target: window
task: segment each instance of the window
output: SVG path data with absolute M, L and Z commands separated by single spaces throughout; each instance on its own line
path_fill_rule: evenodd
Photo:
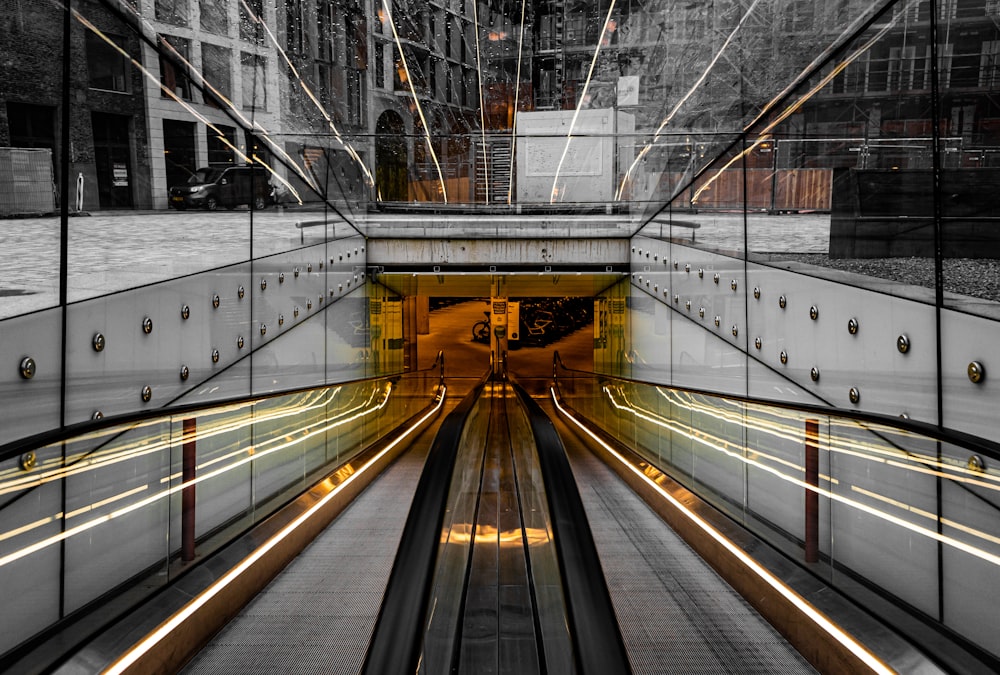
M 285 6 L 286 12 L 286 50 L 293 54 L 305 54 L 307 50 L 307 45 L 305 35 L 305 29 L 302 4 L 301 0 L 286 0 Z
M 241 58 L 242 104 L 245 109 L 267 110 L 266 85 L 266 60 L 264 56 L 243 52 Z
M 981 58 L 979 80 L 979 87 L 994 89 L 1000 88 L 1000 40 L 994 40 L 992 41 L 983 41 L 981 51 Z
M 159 59 L 161 90 L 161 97 L 169 97 L 169 92 L 185 100 L 192 100 L 191 82 L 187 74 L 187 66 L 190 56 L 190 48 L 188 40 L 174 36 L 159 36 L 161 51 Z
M 337 94 L 334 68 L 329 64 L 318 62 L 317 67 L 316 87 L 318 96 L 322 106 L 329 111 L 332 105 L 338 98 Z
M 398 47 L 393 46 L 394 66 L 393 87 L 394 91 L 404 91 L 408 89 L 406 68 L 404 64 L 400 53 Z
M 902 48 L 896 47 L 890 48 L 889 65 L 889 91 L 905 91 L 914 89 L 914 82 L 915 46 L 910 45 Z
M 940 89 L 948 89 L 951 85 L 952 68 L 954 45 L 950 43 L 944 45 L 940 45 L 938 51 L 938 85 Z M 928 73 L 928 80 L 931 78 Z
M 258 19 L 263 20 L 263 0 L 243 0 L 239 3 L 240 39 L 257 44 L 263 44 L 264 38 L 264 34 L 263 27 Z M 247 6 L 252 11 L 248 13 Z
M 206 128 L 207 136 L 208 160 L 209 164 L 233 164 L 233 147 L 236 147 L 236 128 L 223 125 L 213 125 L 215 126 Z
M 363 71 L 348 68 L 346 71 L 347 81 L 347 88 L 348 122 L 353 125 L 358 126 L 363 125 L 366 121 L 366 115 L 364 82 Z
M 159 21 L 179 26 L 188 26 L 188 0 L 155 0 L 155 18 Z
M 804 32 L 812 29 L 815 9 L 813 0 L 793 0 L 784 10 L 781 16 L 783 26 L 782 27 L 784 32 Z
M 11 146 L 25 148 L 44 148 L 55 149 L 55 108 L 24 103 L 8 102 L 6 104 Z
M 385 88 L 385 45 L 382 43 L 377 41 L 375 44 L 375 86 L 381 89 Z
M 200 18 L 200 23 L 202 30 L 218 35 L 223 36 L 228 35 L 228 7 L 226 3 L 222 3 L 217 0 L 199 0 Z
M 957 10 L 957 0 L 937 0 L 937 3 L 939 15 L 939 20 L 946 21 L 956 18 Z
M 334 4 L 329 0 L 317 0 L 317 59 L 329 63 L 336 62 L 335 36 L 336 24 L 336 12 Z
M 208 43 L 202 43 L 202 72 L 207 85 L 211 86 L 219 95 L 227 99 L 232 99 L 231 53 L 229 49 Z M 206 90 L 205 95 L 205 103 L 210 105 L 217 106 L 214 95 Z
M 86 36 L 87 62 L 90 88 L 119 92 L 127 92 L 129 77 L 129 61 L 127 57 L 103 38 L 88 30 Z M 125 44 L 125 38 L 105 33 L 105 37 L 118 46 L 124 48 Z
M 359 11 L 354 11 L 344 15 L 344 34 L 345 58 L 348 69 L 367 70 L 367 37 L 365 16 Z

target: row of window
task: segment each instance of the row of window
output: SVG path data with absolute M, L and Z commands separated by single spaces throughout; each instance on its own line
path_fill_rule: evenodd
M 173 55 L 160 54 L 161 96 L 170 98 L 171 94 L 183 100 L 195 101 L 195 93 L 184 67 L 185 62 L 192 63 L 191 40 L 174 36 L 161 36 L 161 41 Z M 233 100 L 232 49 L 210 43 L 200 43 L 201 66 L 200 72 L 206 83 L 219 96 L 228 100 Z M 244 109 L 266 110 L 268 106 L 266 81 L 267 59 L 262 55 L 240 51 L 240 69 L 241 101 Z M 218 107 L 216 96 L 206 92 L 201 96 L 204 103 Z
M 230 36 L 230 21 L 234 19 L 239 28 L 239 35 L 241 39 L 258 44 L 263 42 L 264 34 L 263 27 L 258 19 L 263 16 L 263 0 L 243 0 L 233 3 L 220 2 L 219 0 L 198 0 L 195 5 L 193 0 L 154 0 L 154 15 L 157 21 L 183 27 L 195 27 L 192 14 L 196 6 L 198 14 L 197 27 L 206 32 L 221 36 Z M 235 10 L 235 17 L 231 14 Z
M 926 90 L 931 89 L 931 50 L 930 45 L 891 47 L 886 58 L 879 58 L 868 52 L 859 55 L 830 85 L 833 92 L 850 94 Z M 988 40 L 981 43 L 981 47 L 978 51 L 955 55 L 953 44 L 940 45 L 938 51 L 938 85 L 940 89 L 957 88 L 974 88 L 995 89 L 1000 88 L 1000 40 Z

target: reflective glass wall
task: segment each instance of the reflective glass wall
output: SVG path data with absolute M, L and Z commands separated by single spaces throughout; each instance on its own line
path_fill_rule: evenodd
M 652 135 L 641 161 L 656 164 L 658 200 L 652 199 L 633 247 L 633 355 L 645 363 L 643 376 L 680 385 L 905 416 L 992 438 L 996 431 L 991 412 L 998 394 L 989 376 L 1000 308 L 994 282 L 997 255 L 992 196 L 999 182 L 990 155 L 997 145 L 996 6 L 980 0 L 915 0 L 877 3 L 739 3 L 740 20 L 724 24 L 725 40 L 704 52 L 702 76 L 680 95 L 671 90 L 662 128 Z
M 290 360 L 299 385 L 318 370 L 368 372 L 374 346 L 385 354 L 400 342 L 396 329 L 359 348 L 374 313 L 357 287 L 365 279 L 366 243 L 386 223 L 407 227 L 427 212 L 604 213 L 619 218 L 619 232 L 664 243 L 650 263 L 652 333 L 669 339 L 625 347 L 621 355 L 662 364 L 687 379 L 709 364 L 722 382 L 749 393 L 795 384 L 826 402 L 912 416 L 986 433 L 973 400 L 991 391 L 988 339 L 997 313 L 991 195 L 995 180 L 997 8 L 988 0 L 703 0 L 430 0 L 231 0 L 76 0 L 68 5 L 48 0 L 18 7 L 0 27 L 0 323 L 0 382 L 12 421 L 42 428 L 142 406 L 147 385 L 154 405 L 187 393 L 222 367 L 253 386 L 284 387 L 276 363 Z M 274 352 L 296 322 L 322 309 L 327 328 L 294 331 L 296 346 L 280 358 L 238 359 L 264 344 Z M 110 402 L 96 392 L 114 379 L 121 385 Z M 525 219 L 512 236 L 545 222 Z

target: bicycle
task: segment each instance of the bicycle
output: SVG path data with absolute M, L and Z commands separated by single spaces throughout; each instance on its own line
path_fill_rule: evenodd
M 472 341 L 489 344 L 490 340 L 491 329 L 490 312 L 484 310 L 485 319 L 476 321 L 472 327 Z

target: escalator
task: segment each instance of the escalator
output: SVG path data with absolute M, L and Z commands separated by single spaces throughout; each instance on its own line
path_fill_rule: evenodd
M 319 669 L 325 672 L 475 672 L 560 673 L 663 672 L 666 663 L 676 663 L 679 670 L 812 672 L 809 664 L 648 509 L 637 495 L 589 453 L 565 426 L 558 433 L 566 440 L 575 476 L 553 474 L 550 464 L 565 456 L 547 416 L 523 392 L 519 397 L 509 383 L 486 384 L 482 397 L 468 401 L 460 426 L 437 434 L 458 433 L 453 472 L 433 467 L 424 476 L 447 489 L 440 526 L 417 485 L 416 469 L 427 460 L 427 433 L 379 479 L 304 553 L 203 650 L 184 671 L 191 673 Z M 581 485 L 576 508 L 546 491 L 548 481 L 557 482 L 555 493 Z M 389 562 L 400 536 L 403 509 L 415 500 L 394 565 Z M 598 545 L 587 557 L 574 545 L 592 533 Z M 433 562 L 420 549 L 421 542 L 433 549 Z M 388 585 L 380 612 L 375 605 Z M 384 527 L 389 517 L 399 518 L 393 527 Z M 561 529 L 563 548 L 555 546 Z M 535 449 L 539 435 L 545 448 Z
M 195 561 L 185 568 L 183 541 L 144 577 L 104 594 L 111 606 L 146 592 L 132 610 L 71 616 L 16 655 L 19 672 L 171 672 L 189 659 L 185 672 L 515 672 L 519 673 L 792 672 L 860 670 L 937 672 L 936 661 L 956 671 L 975 672 L 989 658 L 960 640 L 946 646 L 943 630 L 916 650 L 914 620 L 899 612 L 886 619 L 832 586 L 828 568 L 846 576 L 841 562 L 830 559 L 823 541 L 814 542 L 818 565 L 795 565 L 793 547 L 810 543 L 762 537 L 779 529 L 748 507 L 733 511 L 736 496 L 709 489 L 732 472 L 716 473 L 720 459 L 759 469 L 768 461 L 788 469 L 793 463 L 759 441 L 765 430 L 787 445 L 795 413 L 812 420 L 815 413 L 741 401 L 738 415 L 731 400 L 566 369 L 557 361 L 555 386 L 536 402 L 513 380 L 456 381 L 469 395 L 443 405 L 443 381 L 437 371 L 392 381 L 360 381 L 348 397 L 340 386 L 254 402 L 255 442 L 233 455 L 230 437 L 246 414 L 244 401 L 225 404 L 224 411 L 180 411 L 170 427 L 183 432 L 166 444 L 180 451 L 195 436 L 183 420 L 198 417 L 199 482 L 177 475 L 168 503 L 182 506 L 185 488 L 196 484 L 216 510 L 223 492 L 206 490 L 221 458 L 267 458 L 266 429 L 281 447 L 322 428 L 322 446 L 345 444 L 367 448 L 292 500 L 280 496 L 297 488 L 271 480 L 279 489 L 259 502 L 256 525 L 246 529 L 247 513 L 195 532 Z M 145 420 L 98 442 L 85 437 L 89 450 L 60 461 L 62 478 L 149 454 L 161 426 Z M 848 419 L 827 419 L 829 437 L 808 454 L 866 450 L 882 457 L 905 441 L 920 446 L 912 428 L 898 438 L 869 419 L 847 432 Z M 293 529 L 376 460 L 388 466 L 366 489 L 358 486 L 321 525 Z M 243 605 L 273 574 L 254 566 L 279 550 L 277 539 L 298 539 L 303 554 L 281 553 L 290 564 L 255 599 Z M 729 424 L 761 433 L 752 452 L 731 453 Z M 390 411 L 389 390 L 406 402 L 381 423 L 356 427 L 357 415 Z M 37 480 L 5 504 L 8 520 L 41 484 Z M 817 475 L 805 481 L 807 496 L 834 474 L 825 463 Z M 144 504 L 106 514 L 94 503 L 100 523 L 121 520 Z M 62 658 L 41 662 L 37 654 L 58 644 L 69 645 Z M 265 486 L 265 465 L 252 465 L 251 485 Z M 698 527 L 715 537 L 707 546 L 690 535 Z M 158 642 L 137 657 L 129 654 L 155 637 Z M 910 451 L 911 461 L 926 469 L 928 458 Z M 830 637 L 840 624 L 855 637 Z M 184 516 L 163 522 L 184 531 Z M 337 420 L 353 420 L 330 437 Z M 749 489 L 760 476 L 747 474 L 742 477 Z M 709 447 L 714 455 L 696 455 L 695 446 Z M 682 486 L 662 472 L 671 466 Z M 298 448 L 298 462 L 313 450 Z M 100 625 L 79 618 L 105 617 Z M 657 410 L 650 400 L 670 400 Z M 241 534 L 217 544 L 231 530 Z

